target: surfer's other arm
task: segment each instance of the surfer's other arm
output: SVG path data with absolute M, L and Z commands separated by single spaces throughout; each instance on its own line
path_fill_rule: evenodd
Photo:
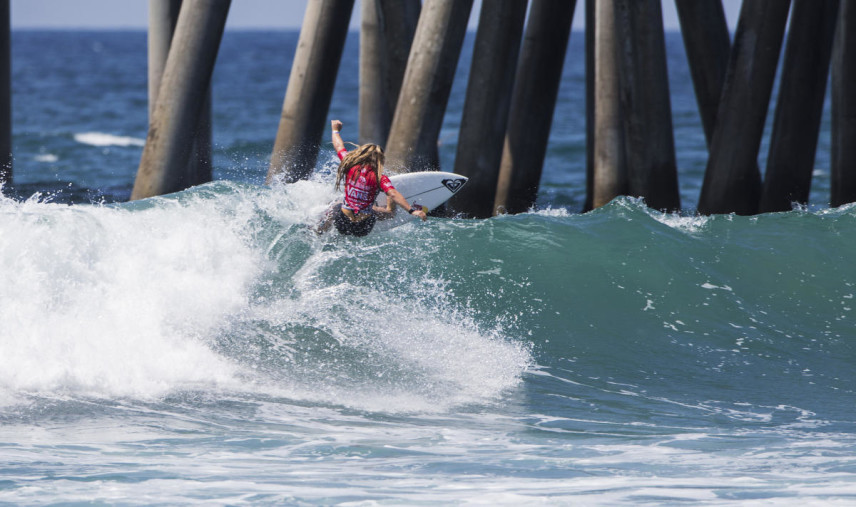
M 408 211 L 412 215 L 417 217 L 424 221 L 427 220 L 427 214 L 420 208 L 412 207 L 402 195 L 402 194 L 393 188 L 386 192 L 388 204 L 386 208 L 375 207 L 375 211 L 380 211 L 390 213 L 394 212 L 393 202 Z

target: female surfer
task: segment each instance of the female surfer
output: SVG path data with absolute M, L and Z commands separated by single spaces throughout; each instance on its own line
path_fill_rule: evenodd
M 361 145 L 351 152 L 347 151 L 340 135 L 343 124 L 340 120 L 332 120 L 332 143 L 341 162 L 338 169 L 336 179 L 336 190 L 339 190 L 344 180 L 344 200 L 336 203 L 328 210 L 324 222 L 316 229 L 319 233 L 327 230 L 332 223 L 342 235 L 365 236 L 372 230 L 377 219 L 391 218 L 394 214 L 396 204 L 407 210 L 410 214 L 418 217 L 424 221 L 428 217 L 420 207 L 411 206 L 407 201 L 392 185 L 388 177 L 383 174 L 384 154 L 380 146 L 373 144 Z M 386 207 L 374 206 L 375 198 L 381 190 L 388 196 Z

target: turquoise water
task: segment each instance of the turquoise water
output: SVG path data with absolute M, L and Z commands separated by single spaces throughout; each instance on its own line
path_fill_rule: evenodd
M 828 163 L 822 138 L 810 208 L 753 217 L 696 217 L 692 212 L 704 165 L 703 140 L 688 85 L 672 87 L 684 214 L 654 213 L 636 199 L 622 199 L 583 215 L 584 115 L 578 115 L 582 34 L 573 34 L 566 81 L 536 210 L 484 220 L 431 219 L 378 230 L 364 239 L 314 235 L 308 229 L 331 198 L 335 155 L 325 147 L 312 180 L 289 185 L 262 186 L 287 76 L 287 60 L 296 37 L 262 33 L 226 34 L 215 86 L 216 181 L 178 194 L 126 204 L 145 134 L 145 34 L 15 32 L 15 93 L 16 198 L 0 202 L 0 504 L 477 504 L 758 504 L 851 503 L 856 495 L 853 313 L 856 278 L 849 262 L 856 247 L 856 208 L 826 209 Z M 332 114 L 355 126 L 354 81 L 340 78 Z M 455 114 L 449 114 L 440 150 L 445 160 L 454 155 Z M 671 35 L 670 71 L 681 81 L 680 38 Z M 356 65 L 352 43 L 343 65 Z M 451 111 L 460 111 L 461 95 L 454 96 Z

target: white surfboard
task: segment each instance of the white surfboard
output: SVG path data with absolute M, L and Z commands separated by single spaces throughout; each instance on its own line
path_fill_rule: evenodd
M 405 198 L 412 205 L 421 205 L 427 212 L 440 206 L 461 189 L 469 179 L 464 176 L 453 173 L 438 171 L 428 171 L 389 175 L 389 179 L 393 185 Z M 386 230 L 400 225 L 414 219 L 403 210 L 399 209 L 393 219 L 378 220 L 375 229 Z M 383 207 L 387 205 L 387 197 L 383 192 L 379 192 L 375 202 L 376 206 Z
M 438 171 L 425 171 L 391 175 L 388 176 L 392 184 L 405 198 L 412 205 L 420 205 L 424 208 L 432 210 L 444 203 L 462 188 L 469 179 L 464 176 L 453 173 Z M 381 191 L 376 200 L 376 206 L 387 206 L 387 196 Z

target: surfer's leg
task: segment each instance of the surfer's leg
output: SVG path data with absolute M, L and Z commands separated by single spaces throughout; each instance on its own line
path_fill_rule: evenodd
M 341 207 L 341 203 L 337 201 L 332 204 L 328 208 L 325 212 L 322 220 L 319 224 L 315 226 L 313 230 L 318 234 L 322 234 L 328 230 L 332 225 L 334 221 L 336 209 Z
M 332 222 L 339 233 L 343 235 L 352 235 L 352 229 L 353 223 L 348 217 L 344 215 L 340 206 L 333 214 Z

